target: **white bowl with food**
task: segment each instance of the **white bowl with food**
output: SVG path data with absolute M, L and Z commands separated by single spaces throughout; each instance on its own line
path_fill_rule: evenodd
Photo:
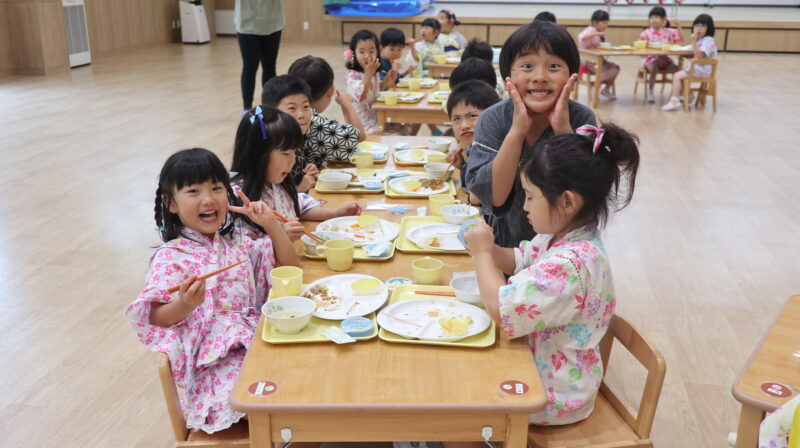
M 440 208 L 441 213 L 446 222 L 453 224 L 461 224 L 470 218 L 474 218 L 478 215 L 479 211 L 477 208 L 469 205 L 461 204 L 450 204 Z
M 301 238 L 301 242 L 305 245 L 305 253 L 311 255 L 318 255 L 317 248 L 322 245 L 316 241 L 309 236 L 304 234 Z M 338 232 L 328 231 L 314 231 L 312 233 L 327 242 L 327 241 L 335 239 L 339 239 L 346 238 L 344 234 Z
M 445 153 L 447 153 L 453 140 L 446 138 L 438 137 L 428 138 L 427 141 L 428 145 L 431 150 L 439 151 Z
M 447 163 L 429 163 L 424 165 L 425 171 L 428 177 L 438 179 L 444 172 L 446 168 L 449 172 L 443 180 L 448 181 L 452 177 L 452 173 L 455 171 L 455 167 L 451 165 L 448 169 L 449 164 Z
M 460 301 L 476 305 L 482 305 L 482 301 L 480 293 L 476 274 L 474 273 L 467 274 L 455 277 L 451 280 L 450 285 L 453 290 Z
M 333 190 L 342 190 L 346 189 L 352 177 L 350 174 L 344 173 L 323 173 L 318 178 L 318 182 L 324 189 Z
M 268 322 L 276 331 L 286 334 L 294 334 L 300 332 L 310 322 L 312 315 L 316 308 L 316 303 L 312 300 L 304 297 L 294 296 L 288 296 L 271 300 L 264 304 L 261 309 L 262 313 L 266 316 Z

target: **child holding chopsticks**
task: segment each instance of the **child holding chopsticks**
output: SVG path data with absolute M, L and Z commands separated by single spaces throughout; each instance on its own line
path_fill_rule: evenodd
M 289 115 L 271 106 L 261 106 L 248 111 L 243 116 L 236 134 L 232 166 L 234 189 L 240 189 L 251 199 L 264 201 L 272 210 L 289 219 L 284 225 L 284 229 L 291 240 L 296 242 L 304 233 L 304 228 L 299 219 L 321 221 L 342 216 L 360 215 L 361 208 L 355 200 L 334 208 L 326 208 L 318 201 L 306 193 L 298 193 L 292 171 L 296 161 L 296 154 L 303 146 L 303 135 L 297 121 Z M 247 217 L 237 223 L 247 227 L 247 232 L 257 239 L 265 231 Z
M 146 287 L 125 312 L 140 339 L 150 350 L 168 354 L 175 383 L 183 390 L 182 406 L 188 427 L 211 433 L 228 428 L 244 416 L 230 407 L 230 394 L 257 324 L 269 287 L 269 271 L 276 265 L 299 265 L 294 247 L 270 209 L 262 202 L 250 202 L 243 197 L 244 205 L 240 207 L 228 206 L 233 194 L 227 171 L 219 159 L 208 150 L 195 148 L 177 152 L 168 159 L 161 171 L 155 202 L 155 219 L 164 243 L 151 258 Z M 228 209 L 248 217 L 267 231 L 269 238 L 251 239 L 236 229 Z M 171 296 L 169 289 L 178 284 L 179 290 Z M 214 276 L 204 277 L 221 269 L 226 269 Z

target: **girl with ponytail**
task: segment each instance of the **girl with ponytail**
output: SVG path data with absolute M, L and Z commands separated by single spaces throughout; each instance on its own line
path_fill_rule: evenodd
M 230 395 L 255 329 L 269 289 L 269 271 L 277 265 L 299 265 L 293 245 L 270 209 L 261 201 L 250 202 L 241 192 L 242 207 L 229 206 L 233 193 L 225 167 L 216 155 L 205 149 L 195 148 L 177 152 L 168 158 L 161 171 L 155 201 L 155 219 L 163 242 L 151 259 L 145 287 L 135 302 L 128 307 L 126 314 L 141 342 L 153 351 L 167 353 L 175 382 L 183 391 L 182 405 L 187 427 L 211 433 L 228 428 L 245 415 L 230 408 Z M 234 224 L 233 214 L 242 214 L 265 230 L 269 237 L 255 239 L 244 237 Z M 232 268 L 203 280 L 198 277 L 235 264 Z M 169 288 L 179 286 L 179 290 L 171 294 Z
M 618 126 L 608 123 L 602 128 L 583 126 L 570 133 L 555 136 L 544 145 L 537 148 L 521 171 L 521 180 L 525 195 L 523 208 L 537 235 L 530 241 L 523 241 L 518 248 L 505 248 L 495 245 L 492 228 L 482 222 L 467 232 L 465 238 L 475 264 L 480 291 L 487 311 L 503 329 L 507 338 L 527 336 L 548 397 L 545 409 L 530 416 L 530 423 L 541 425 L 563 425 L 583 420 L 591 414 L 603 373 L 599 344 L 607 329 L 615 308 L 615 298 L 609 261 L 599 233 L 611 212 L 623 209 L 632 199 L 639 162 L 638 137 Z M 511 277 L 506 281 L 498 272 L 498 268 Z

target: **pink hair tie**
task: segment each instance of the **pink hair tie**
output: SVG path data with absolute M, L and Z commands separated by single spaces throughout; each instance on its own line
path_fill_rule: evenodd
M 603 128 L 599 128 L 591 125 L 585 125 L 576 129 L 576 133 L 591 138 L 594 134 L 593 153 L 594 155 L 599 148 L 605 131 Z M 607 145 L 603 148 L 610 152 L 610 149 Z
M 348 49 L 344 52 L 344 55 L 346 60 L 350 60 L 353 58 L 353 54 L 352 50 Z

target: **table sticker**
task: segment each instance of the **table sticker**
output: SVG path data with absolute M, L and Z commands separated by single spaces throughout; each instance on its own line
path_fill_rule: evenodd
M 760 387 L 763 392 L 771 396 L 780 398 L 784 398 L 788 397 L 792 395 L 792 389 L 788 386 L 778 383 L 766 382 L 762 383 Z
M 251 384 L 248 388 L 249 393 L 253 396 L 257 397 L 266 396 L 276 392 L 277 386 L 274 382 L 268 381 L 260 381 Z
M 523 395 L 528 392 L 529 386 L 521 381 L 513 380 L 508 380 L 501 383 L 500 386 L 501 391 L 511 395 Z

